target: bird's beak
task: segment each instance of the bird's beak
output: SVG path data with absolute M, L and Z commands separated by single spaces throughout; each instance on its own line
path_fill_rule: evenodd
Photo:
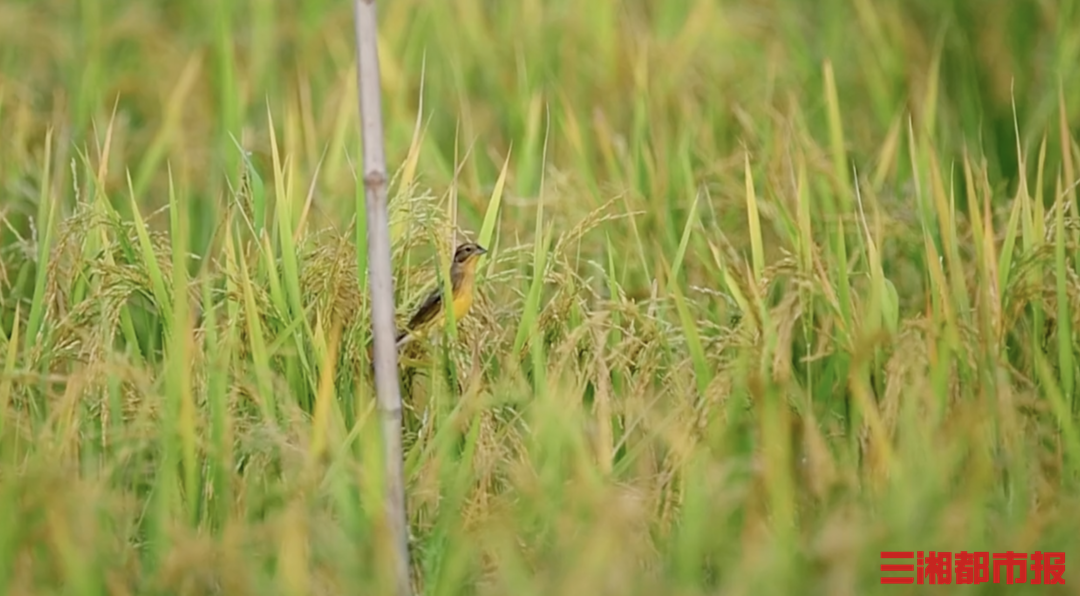
M 478 253 L 478 254 L 482 255 L 488 253 L 488 250 L 481 246 L 477 245 Z

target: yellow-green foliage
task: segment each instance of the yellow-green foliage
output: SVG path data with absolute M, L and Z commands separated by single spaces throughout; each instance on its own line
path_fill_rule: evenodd
M 408 508 L 416 586 L 425 594 L 895 594 L 903 589 L 879 584 L 880 550 L 1065 551 L 1067 585 L 1076 585 L 1080 400 L 1075 353 L 1080 319 L 1080 145 L 1080 3 L 953 0 L 514 2 L 400 0 L 380 3 L 380 47 L 398 316 L 403 319 L 433 284 L 454 237 L 477 239 L 492 251 L 480 264 L 480 296 L 456 331 L 408 347 L 402 354 Z M 389 594 L 381 504 L 380 447 L 370 376 L 364 219 L 351 2 L 8 0 L 0 9 L 0 594 Z

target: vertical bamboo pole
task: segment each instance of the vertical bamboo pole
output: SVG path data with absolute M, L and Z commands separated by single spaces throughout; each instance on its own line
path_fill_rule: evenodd
M 401 428 L 402 406 L 398 381 L 387 199 L 387 172 L 385 160 L 381 107 L 381 81 L 378 61 L 376 11 L 375 0 L 354 0 L 354 9 L 358 65 L 358 90 L 363 149 L 363 178 L 367 216 L 369 279 L 374 345 L 373 354 L 376 392 L 384 445 L 386 491 L 385 496 L 385 512 L 394 555 L 394 574 L 398 596 L 411 596 L 408 536 L 404 496 L 403 462 Z

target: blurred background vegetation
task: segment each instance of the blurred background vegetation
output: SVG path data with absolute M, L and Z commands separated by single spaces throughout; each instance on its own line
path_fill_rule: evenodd
M 402 317 L 435 271 L 430 257 L 453 224 L 471 237 L 490 226 L 480 302 L 455 339 L 410 351 L 404 362 L 410 505 L 417 585 L 425 593 L 747 593 L 761 589 L 835 594 L 906 593 L 879 583 L 879 550 L 1060 550 L 1074 558 L 1078 456 L 1076 367 L 1080 240 L 1075 184 L 1080 178 L 1080 3 L 1075 1 L 871 0 L 397 1 L 379 4 L 383 105 L 392 197 L 395 270 Z M 376 435 L 366 363 L 364 221 L 357 220 L 359 141 L 352 6 L 349 2 L 2 0 L 0 12 L 0 516 L 0 585 L 9 594 L 328 594 L 383 589 Z

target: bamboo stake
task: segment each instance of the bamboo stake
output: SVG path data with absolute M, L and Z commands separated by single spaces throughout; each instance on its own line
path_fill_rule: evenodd
M 376 9 L 374 0 L 354 0 L 354 12 L 357 43 L 359 107 L 362 131 L 364 184 L 367 221 L 369 279 L 374 345 L 373 353 L 376 393 L 383 433 L 386 490 L 385 510 L 394 559 L 395 592 L 400 596 L 411 596 L 408 535 L 404 495 L 402 439 L 401 434 L 402 405 L 397 374 L 397 363 L 387 201 L 387 178 L 383 140 L 380 76 L 377 47 Z

